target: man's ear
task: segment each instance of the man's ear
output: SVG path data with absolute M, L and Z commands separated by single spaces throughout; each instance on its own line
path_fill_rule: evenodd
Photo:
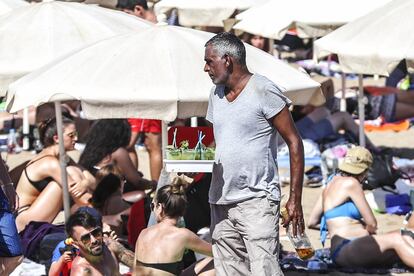
M 226 54 L 222 57 L 224 58 L 226 67 L 230 67 L 231 64 L 232 66 L 232 60 L 230 56 Z

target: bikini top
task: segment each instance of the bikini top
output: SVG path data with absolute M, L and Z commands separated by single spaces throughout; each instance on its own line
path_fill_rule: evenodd
M 181 261 L 169 263 L 144 263 L 140 261 L 137 261 L 138 264 L 142 266 L 156 269 L 171 273 L 172 274 L 176 275 L 180 275 L 184 267 L 183 266 L 183 262 Z
M 34 181 L 29 178 L 27 171 L 27 167 L 32 164 L 44 158 L 49 156 L 53 156 L 54 157 L 53 155 L 46 155 L 32 162 L 29 162 L 25 168 L 24 167 L 24 171 L 25 175 L 29 182 L 30 183 L 40 192 L 42 192 L 50 182 L 54 180 L 52 177 L 47 177 L 43 179 L 38 181 Z
M 323 246 L 324 246 L 326 239 L 328 231 L 327 224 L 327 220 L 339 217 L 348 217 L 357 220 L 361 220 L 362 217 L 358 209 L 354 203 L 350 200 L 349 200 L 340 205 L 337 206 L 327 211 L 325 211 L 321 219 L 320 228 L 320 238 Z M 330 177 L 327 182 L 328 184 L 333 177 Z

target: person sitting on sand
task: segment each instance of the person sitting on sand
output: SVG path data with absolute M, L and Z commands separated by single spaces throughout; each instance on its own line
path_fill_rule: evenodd
M 23 230 L 30 221 L 41 221 L 52 222 L 62 208 L 62 185 L 61 172 L 59 160 L 59 147 L 58 143 L 56 119 L 52 118 L 41 123 L 39 126 L 40 139 L 44 146 L 43 150 L 30 161 L 25 167 L 17 185 L 16 191 L 20 199 L 20 206 L 17 211 L 16 224 L 19 232 Z M 69 192 L 75 204 L 82 205 L 87 205 L 90 195 L 89 191 L 94 189 L 95 181 L 93 176 L 87 171 L 80 168 L 72 161 L 67 166 Z M 73 150 L 77 139 L 77 134 L 74 123 L 71 119 L 63 118 L 63 125 L 64 147 L 67 152 Z
M 123 192 L 128 192 L 136 190 L 156 189 L 156 182 L 144 179 L 142 173 L 138 172 L 129 156 L 127 148 L 130 140 L 131 132 L 130 126 L 126 120 L 122 119 L 106 119 L 96 121 L 88 133 L 85 139 L 86 145 L 78 163 L 95 175 L 100 169 L 110 164 L 115 165 L 123 177 L 127 181 Z
M 330 178 L 323 192 L 322 197 L 316 204 L 311 224 L 315 224 L 315 217 L 321 217 L 320 229 L 322 243 L 324 243 L 328 230 L 331 238 L 331 258 L 334 263 L 343 267 L 375 267 L 391 265 L 400 260 L 409 267 L 414 267 L 414 238 L 406 233 L 413 233 L 409 229 L 405 231 L 396 231 L 383 234 L 377 234 L 377 221 L 366 199 L 361 184 L 366 178 L 373 159 L 371 154 L 367 149 L 357 146 L 348 151 L 343 162 L 339 166 L 338 172 Z
M 136 267 L 133 275 L 214 275 L 213 263 L 212 258 L 207 258 L 196 264 L 181 274 L 182 266 L 182 258 L 186 249 L 190 249 L 194 251 L 205 255 L 212 256 L 212 248 L 210 244 L 200 239 L 196 234 L 185 228 L 181 228 L 177 227 L 177 223 L 180 217 L 184 216 L 186 205 L 185 186 L 187 185 L 183 176 L 174 178 L 172 184 L 161 187 L 156 193 L 151 206 L 155 214 L 158 223 L 142 231 L 137 240 L 135 250 Z M 196 272 L 201 274 L 194 274 Z

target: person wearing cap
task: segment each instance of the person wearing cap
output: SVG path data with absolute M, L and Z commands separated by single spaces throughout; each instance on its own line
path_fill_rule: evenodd
M 334 263 L 343 267 L 371 267 L 389 265 L 393 265 L 398 259 L 405 263 L 407 266 L 414 267 L 414 239 L 405 233 L 411 231 L 401 232 L 397 231 L 379 235 L 376 234 L 377 230 L 377 221 L 367 201 L 361 184 L 365 181 L 370 167 L 373 161 L 373 157 L 369 151 L 363 147 L 357 146 L 349 149 L 343 161 L 339 165 L 338 172 L 329 179 L 322 195 L 322 203 L 319 203 L 322 208 L 322 217 L 320 225 L 321 239 L 323 245 L 326 239 L 328 230 L 331 238 L 331 258 Z

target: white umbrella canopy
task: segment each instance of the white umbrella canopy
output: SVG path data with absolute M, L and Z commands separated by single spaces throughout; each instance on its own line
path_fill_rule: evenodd
M 291 0 L 287 1 L 277 0 L 271 0 L 257 7 L 253 7 L 237 15 L 236 19 L 241 20 L 233 28 L 237 30 L 263 36 L 274 39 L 281 39 L 290 28 L 296 28 L 299 37 L 306 38 L 310 38 L 323 36 L 342 25 L 351 21 L 389 2 L 390 0 L 312 0 Z
M 318 58 L 334 53 L 338 55 L 340 65 L 343 71 L 362 74 L 376 74 L 388 76 L 395 68 L 401 60 L 414 61 L 414 42 L 412 34 L 414 27 L 414 1 L 410 0 L 394 0 L 388 4 L 342 27 L 328 35 L 314 42 L 314 55 Z
M 178 9 L 178 16 L 180 25 L 189 27 L 198 26 L 206 26 L 223 27 L 223 20 L 228 19 L 237 10 L 244 10 L 256 5 L 266 2 L 267 0 L 163 0 L 155 4 L 154 9 L 157 15 L 160 14 L 164 14 L 168 12 L 172 9 Z
M 0 15 L 7 13 L 14 9 L 29 5 L 30 4 L 22 0 L 1 0 L 0 3 Z
M 53 60 L 81 47 L 104 38 L 136 30 L 140 30 L 150 27 L 152 24 L 136 17 L 122 12 L 85 4 L 55 1 L 49 1 L 29 5 L 12 11 L 0 17 L 0 97 L 5 94 L 8 84 L 26 74 L 45 65 Z
M 87 47 L 70 56 L 57 61 L 22 78 L 10 85 L 7 96 L 8 111 L 14 112 L 30 105 L 39 105 L 46 102 L 61 100 L 76 99 L 80 100 L 86 117 L 93 119 L 102 118 L 120 118 L 137 117 L 173 121 L 176 117 L 205 116 L 208 98 L 212 84 L 211 80 L 203 70 L 204 64 L 204 45 L 214 34 L 181 27 L 165 26 L 155 26 L 150 29 L 141 32 L 122 35 L 103 40 Z M 265 75 L 279 85 L 295 103 L 304 104 L 315 98 L 323 98 L 317 83 L 304 74 L 264 52 L 247 44 L 247 64 L 251 71 Z

